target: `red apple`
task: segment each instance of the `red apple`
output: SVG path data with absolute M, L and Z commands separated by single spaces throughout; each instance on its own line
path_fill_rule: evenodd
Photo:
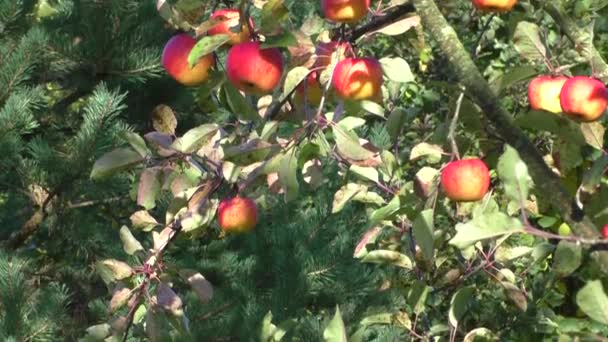
M 321 7 L 325 18 L 335 22 L 348 23 L 355 23 L 362 19 L 368 12 L 370 5 L 370 0 L 321 0 Z
M 608 91 L 602 82 L 594 78 L 582 76 L 575 76 L 567 80 L 563 86 L 560 95 L 560 103 L 564 113 L 574 119 L 583 122 L 590 122 L 599 120 L 604 113 L 608 104 Z
M 543 110 L 554 113 L 559 113 L 563 111 L 560 103 L 560 93 L 564 83 L 569 79 L 564 76 L 540 76 L 535 78 L 529 83 L 528 90 L 528 96 L 531 109 L 536 110 Z
M 226 34 L 230 36 L 229 44 L 233 45 L 244 42 L 250 39 L 250 33 L 248 25 L 242 25 L 240 33 L 231 31 L 231 27 L 238 27 L 240 20 L 240 14 L 238 9 L 221 9 L 216 11 L 211 15 L 210 19 L 222 18 L 227 19 L 207 31 L 208 35 Z M 249 21 L 252 28 L 255 27 L 250 17 Z
M 510 11 L 514 7 L 518 0 L 472 0 L 473 5 L 478 9 L 485 12 L 498 12 L 498 13 Z
M 202 57 L 191 69 L 188 63 L 188 56 L 197 41 L 186 33 L 173 36 L 164 47 L 162 55 L 162 64 L 169 75 L 177 81 L 187 86 L 199 85 L 208 79 L 208 71 L 214 63 L 214 58 L 212 54 Z
M 283 58 L 279 49 L 275 48 L 261 49 L 259 42 L 250 41 L 241 43 L 233 46 L 229 51 L 226 63 L 227 76 L 231 83 L 237 88 L 247 93 L 253 93 L 261 95 L 269 93 L 277 86 L 281 79 L 283 68 Z
M 251 231 L 257 223 L 257 207 L 255 203 L 252 199 L 241 197 L 237 196 L 229 199 L 225 199 L 220 202 L 218 209 L 218 219 L 221 229 L 227 232 L 242 233 Z
M 606 239 L 608 239 L 608 224 L 604 225 L 604 226 L 602 230 L 602 236 Z
M 336 64 L 332 78 L 332 84 L 335 89 L 337 94 L 344 99 L 361 100 L 372 100 L 380 102 L 382 94 L 381 89 L 383 82 L 383 71 L 381 65 L 376 59 L 370 58 L 346 58 Z
M 441 185 L 444 192 L 449 199 L 460 202 L 473 201 L 477 201 L 483 198 L 489 189 L 490 179 L 489 171 L 485 163 L 479 159 L 463 159 L 448 163 L 442 172 L 441 177 Z

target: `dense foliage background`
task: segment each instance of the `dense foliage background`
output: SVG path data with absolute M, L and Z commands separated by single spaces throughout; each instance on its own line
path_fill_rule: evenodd
M 608 333 L 608 255 L 598 229 L 608 223 L 608 138 L 604 135 L 606 120 L 581 124 L 561 115 L 528 110 L 527 80 L 552 71 L 608 79 L 608 1 L 520 1 L 512 12 L 496 15 L 475 11 L 469 1 L 436 1 L 439 11 L 432 17 L 435 1 L 372 1 L 373 11 L 360 23 L 342 28 L 323 19 L 318 1 L 155 1 L 0 0 L 0 193 L 0 339 L 8 341 L 76 340 L 273 341 L 391 341 L 416 340 L 605 340 Z M 239 7 L 250 14 L 260 32 L 281 47 L 286 61 L 284 85 L 270 97 L 244 96 L 227 83 L 222 66 L 226 48 L 215 49 L 219 61 L 209 81 L 198 87 L 183 87 L 168 76 L 160 63 L 164 43 L 179 30 L 191 33 L 218 7 Z M 317 106 L 291 101 L 292 90 L 306 75 L 316 44 L 327 36 L 351 39 L 358 55 L 381 59 L 385 78 L 382 103 L 342 101 L 330 96 L 313 121 Z M 480 202 L 455 204 L 438 191 L 436 173 L 455 156 L 454 144 L 461 155 L 481 157 L 492 169 L 492 192 Z M 218 201 L 238 191 L 256 200 L 260 217 L 254 232 L 240 235 L 222 234 L 215 217 Z M 475 69 L 455 50 L 445 49 L 458 39 L 442 37 L 441 14 L 454 29 Z M 539 151 L 552 173 L 531 162 L 530 151 Z M 504 117 L 510 125 L 496 124 Z

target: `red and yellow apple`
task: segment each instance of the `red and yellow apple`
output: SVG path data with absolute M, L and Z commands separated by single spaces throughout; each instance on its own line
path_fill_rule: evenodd
M 257 94 L 261 95 L 269 93 L 277 86 L 281 79 L 283 71 L 283 58 L 279 49 L 275 48 L 261 49 L 259 42 L 250 41 L 241 43 L 235 45 L 229 50 L 226 62 L 226 66 L 227 76 L 230 82 L 237 88 L 247 93 Z
M 376 59 L 370 58 L 346 58 L 336 64 L 332 77 L 332 84 L 338 95 L 343 99 L 360 100 L 372 100 L 380 103 L 382 97 L 383 73 L 381 65 Z
M 477 201 L 483 198 L 489 189 L 490 181 L 489 171 L 485 163 L 479 159 L 463 159 L 448 163 L 442 172 L 441 177 L 441 186 L 445 194 L 449 199 L 460 202 Z
M 216 11 L 211 15 L 210 19 L 224 19 L 224 20 L 207 31 L 208 35 L 226 34 L 230 36 L 229 44 L 233 45 L 244 42 L 250 39 L 250 33 L 248 25 L 242 25 L 240 33 L 231 31 L 231 28 L 238 27 L 240 20 L 240 14 L 238 9 L 221 9 Z M 250 17 L 249 21 L 252 28 L 255 27 Z
M 238 233 L 251 232 L 257 223 L 257 206 L 253 200 L 245 197 L 238 196 L 222 200 L 219 205 L 218 210 L 218 219 L 221 229 L 227 232 Z
M 603 83 L 595 78 L 583 76 L 575 76 L 567 80 L 562 87 L 560 95 L 560 102 L 563 112 L 570 117 L 578 121 L 585 122 L 592 122 L 600 119 L 606 110 L 608 103 L 608 91 Z
M 473 5 L 478 9 L 485 12 L 493 12 L 500 13 L 510 11 L 516 4 L 518 0 L 472 0 Z
M 354 23 L 360 21 L 368 12 L 370 5 L 370 0 L 321 0 L 321 7 L 325 18 L 335 22 L 346 23 Z
M 602 236 L 606 239 L 608 239 L 608 224 L 604 225 L 604 226 L 602 230 Z
M 535 78 L 529 83 L 528 90 L 528 97 L 531 109 L 536 110 L 543 110 L 554 113 L 559 113 L 563 111 L 560 103 L 560 95 L 563 85 L 569 79 L 564 76 L 540 76 Z
M 177 81 L 182 84 L 188 86 L 193 86 L 201 84 L 208 79 L 210 69 L 214 63 L 214 58 L 212 54 L 203 56 L 191 69 L 188 62 L 188 57 L 192 49 L 197 41 L 189 35 L 184 33 L 173 36 L 166 44 L 163 50 L 161 61 L 168 74 Z

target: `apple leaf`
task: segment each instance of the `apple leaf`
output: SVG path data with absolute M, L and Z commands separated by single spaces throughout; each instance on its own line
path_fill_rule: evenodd
M 591 146 L 599 150 L 603 150 L 603 145 L 605 130 L 604 126 L 599 122 L 585 122 L 580 124 L 580 128 L 586 142 Z
M 420 247 L 424 256 L 424 260 L 430 261 L 434 258 L 434 238 L 433 234 L 434 228 L 434 213 L 433 209 L 428 209 L 421 212 L 415 220 L 413 224 L 413 232 L 416 242 Z
M 401 133 L 402 129 L 405 124 L 407 116 L 406 110 L 402 108 L 396 108 L 388 115 L 386 126 L 387 130 L 393 141 L 396 141 Z
M 407 269 L 413 269 L 413 264 L 409 257 L 404 254 L 395 251 L 389 250 L 372 250 L 362 258 L 360 262 L 368 263 L 385 264 L 389 264 Z
M 563 240 L 559 242 L 554 253 L 553 269 L 556 274 L 561 277 L 566 277 L 572 273 L 581 266 L 583 260 L 582 252 L 582 248 L 578 244 Z
M 112 297 L 109 305 L 109 309 L 110 313 L 114 312 L 121 307 L 125 305 L 131 296 L 132 292 L 130 288 L 126 287 L 122 282 L 119 282 L 114 289 Z
M 283 0 L 269 0 L 263 5 L 261 13 L 261 26 L 264 32 L 268 32 L 273 31 L 278 28 L 280 24 L 284 21 L 289 18 L 289 10 L 284 4 Z
M 506 295 L 509 300 L 519 309 L 524 313 L 527 309 L 528 304 L 527 302 L 527 298 L 523 291 L 516 286 L 508 282 L 502 281 L 499 283 L 502 285 Z
M 340 188 L 334 195 L 332 206 L 332 214 L 336 213 L 342 210 L 347 202 L 351 200 L 356 195 L 359 193 L 363 193 L 367 192 L 367 187 L 363 185 L 355 183 L 348 183 Z
M 278 326 L 272 323 L 273 316 L 270 310 L 265 316 L 262 322 L 262 326 L 260 334 L 260 341 L 265 342 L 275 342 L 279 341 L 284 337 L 288 330 L 294 326 L 296 322 L 292 319 L 284 321 L 278 324 Z
M 333 318 L 325 329 L 323 335 L 324 341 L 329 342 L 347 342 L 346 331 L 344 323 L 342 319 L 340 311 L 338 306 L 336 306 L 336 310 L 335 314 Z
M 277 35 L 267 36 L 265 41 L 259 45 L 261 49 L 273 48 L 282 47 L 294 47 L 298 45 L 298 41 L 295 35 L 291 31 L 285 30 L 281 34 Z
M 221 46 L 230 40 L 230 36 L 226 34 L 219 34 L 211 36 L 206 36 L 198 40 L 190 52 L 188 56 L 188 63 L 190 68 L 193 68 L 199 59 L 215 51 Z
M 101 179 L 112 175 L 121 171 L 127 170 L 135 166 L 140 163 L 145 159 L 137 152 L 129 148 L 119 148 L 105 154 L 94 163 L 90 176 L 91 179 Z
M 362 177 L 372 181 L 372 182 L 377 183 L 379 182 L 379 174 L 376 168 L 368 167 L 364 167 L 356 165 L 352 164 L 354 165 L 351 165 L 349 171 L 350 171 Z
M 457 234 L 450 240 L 449 244 L 453 245 L 460 249 L 464 249 L 475 244 L 477 242 L 483 240 L 497 237 L 513 233 L 523 232 L 523 225 L 520 220 L 511 217 L 501 212 L 487 214 L 478 216 L 471 220 L 465 223 L 458 223 L 456 226 Z
M 377 103 L 373 101 L 369 100 L 360 100 L 362 101 L 358 101 L 358 105 L 365 111 L 374 115 L 384 118 L 385 116 L 385 111 L 384 107 Z
M 515 121 L 517 125 L 523 128 L 532 129 L 538 131 L 547 131 L 553 133 L 574 145 L 584 145 L 586 142 L 585 138 L 581 131 L 580 127 L 581 126 L 566 118 L 549 112 L 537 110 L 530 110 L 527 114 L 519 115 Z
M 390 36 L 394 36 L 402 34 L 406 32 L 412 28 L 420 24 L 420 17 L 416 15 L 414 16 L 410 16 L 392 23 L 381 28 L 377 30 L 368 33 L 365 35 L 370 35 L 375 33 L 379 33 Z
M 352 131 L 348 131 L 338 126 L 333 126 L 333 131 L 335 136 L 337 148 L 340 153 L 346 157 L 353 160 L 364 160 L 372 158 L 375 154 L 373 152 L 365 148 L 359 143 L 359 139 L 356 134 Z
M 576 302 L 579 308 L 588 316 L 594 320 L 608 326 L 608 297 L 602 286 L 602 282 L 599 280 L 594 280 L 592 281 L 588 281 L 584 287 L 578 291 L 576 298 Z
M 278 146 L 256 138 L 248 141 L 247 142 L 237 146 L 224 147 L 224 159 L 232 162 L 238 165 L 250 165 L 256 162 L 265 160 L 270 155 L 273 150 L 279 150 Z
M 437 163 L 441 161 L 443 150 L 439 145 L 430 144 L 425 142 L 421 142 L 413 147 L 410 153 L 410 161 L 417 159 L 421 157 L 425 157 L 429 163 Z
M 95 267 L 97 271 L 100 275 L 104 282 L 109 283 L 118 280 L 124 279 L 129 277 L 134 274 L 133 270 L 129 265 L 124 262 L 113 259 L 107 259 L 105 260 L 96 262 Z
M 601 181 L 604 173 L 608 170 L 608 155 L 604 155 L 594 161 L 593 165 L 588 169 L 585 172 L 579 189 L 587 193 L 591 194 L 595 192 Z
M 414 313 L 418 315 L 423 312 L 425 308 L 425 303 L 429 293 L 430 293 L 431 287 L 428 286 L 423 282 L 419 280 L 415 280 L 410 287 L 407 296 L 407 302 L 409 307 L 413 308 Z
M 497 341 L 499 340 L 497 336 L 490 330 L 486 328 L 477 328 L 470 331 L 464 336 L 463 341 L 464 342 L 487 341 Z
M 119 234 L 121 240 L 123 244 L 123 248 L 127 254 L 132 255 L 137 251 L 144 251 L 143 247 L 139 241 L 133 236 L 128 227 L 123 225 L 120 230 Z
M 497 171 L 498 175 L 503 183 L 506 195 L 512 200 L 517 202 L 523 204 L 528 197 L 530 187 L 532 186 L 532 180 L 528 172 L 527 166 L 521 159 L 517 151 L 509 145 L 506 145 L 505 151 L 498 160 Z
M 383 70 L 384 74 L 389 80 L 402 83 L 412 82 L 416 81 L 415 80 L 413 73 L 412 73 L 408 63 L 403 58 L 397 57 L 396 58 L 384 57 L 379 60 Z
M 169 134 L 173 135 L 177 126 L 177 120 L 174 112 L 171 107 L 164 104 L 160 104 L 155 107 L 152 112 L 152 120 L 153 126 L 155 130 L 161 133 Z
M 376 210 L 371 214 L 370 219 L 370 224 L 376 224 L 383 220 L 387 219 L 398 212 L 401 208 L 402 204 L 402 198 L 397 194 L 388 204 L 383 207 Z
M 459 322 L 464 316 L 468 310 L 470 303 L 473 298 L 474 290 L 472 287 L 463 287 L 456 292 L 453 296 L 451 300 L 450 308 L 449 313 L 449 322 L 453 327 L 457 327 Z
M 375 242 L 378 235 L 382 232 L 382 228 L 378 227 L 374 227 L 365 232 L 359 241 L 354 251 L 353 258 L 360 258 L 366 255 L 368 251 L 366 246 L 371 243 Z
M 156 204 L 155 203 L 157 198 L 160 193 L 161 187 L 161 180 L 160 182 L 161 171 L 160 167 L 156 167 L 152 168 L 148 168 L 143 170 L 140 176 L 137 195 L 137 204 L 143 207 L 147 210 L 154 208 Z
M 342 119 L 338 122 L 338 125 L 342 128 L 348 131 L 351 130 L 364 126 L 366 124 L 366 120 L 362 118 L 358 117 L 351 116 L 347 116 Z
M 157 300 L 157 305 L 170 312 L 173 314 L 178 315 L 182 313 L 182 306 L 183 304 L 181 298 L 172 290 L 170 286 L 163 282 L 158 285 L 156 294 Z
M 86 329 L 86 333 L 85 340 L 96 341 L 102 341 L 111 334 L 111 326 L 107 323 L 102 323 L 104 324 L 100 324 L 89 327 Z
M 540 29 L 536 24 L 525 21 L 520 21 L 515 30 L 513 37 L 514 47 L 520 54 L 524 58 L 530 60 L 542 60 L 546 59 L 546 48 L 541 38 Z
M 529 65 L 523 65 L 512 68 L 508 71 L 493 80 L 490 85 L 496 94 L 501 94 L 505 90 L 519 82 L 527 80 L 539 74 L 535 66 Z
M 151 216 L 146 210 L 141 210 L 134 213 L 130 216 L 130 218 L 133 227 L 140 229 L 147 232 L 152 230 L 156 227 L 160 225 L 155 218 Z
M 136 151 L 144 158 L 151 155 L 151 151 L 148 148 L 143 138 L 139 135 L 133 132 L 127 131 L 122 134 L 124 140 L 129 143 L 130 146 Z
M 193 271 L 181 271 L 180 274 L 188 283 L 192 288 L 196 294 L 199 299 L 204 303 L 209 302 L 213 297 L 213 293 L 214 293 L 212 284 L 200 273 Z
M 284 198 L 285 202 L 289 202 L 297 198 L 299 193 L 299 185 L 297 177 L 298 158 L 297 153 L 298 152 L 296 148 L 292 148 L 290 152 L 285 154 L 282 158 L 281 161 L 278 174 L 280 183 L 285 192 Z
M 254 106 L 250 104 L 237 88 L 236 88 L 229 82 L 225 82 L 223 85 L 224 94 L 226 95 L 226 99 L 231 110 L 240 120 L 251 121 L 260 121 L 260 116 L 254 108 Z
M 205 124 L 200 126 L 193 128 L 187 131 L 182 137 L 178 138 L 171 144 L 171 148 L 172 148 L 183 153 L 190 153 L 194 152 L 198 150 L 216 134 L 219 128 L 218 124 Z
M 289 71 L 286 76 L 284 84 L 283 93 L 282 97 L 283 99 L 293 92 L 295 88 L 307 78 L 310 72 L 307 67 L 297 66 Z

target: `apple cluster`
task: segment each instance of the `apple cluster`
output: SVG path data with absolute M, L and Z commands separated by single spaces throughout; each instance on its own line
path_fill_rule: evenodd
M 528 97 L 531 109 L 536 110 L 542 110 L 554 113 L 563 113 L 574 120 L 581 122 L 591 122 L 599 120 L 605 112 L 608 105 L 608 90 L 602 82 L 592 77 L 580 76 L 569 77 L 563 76 L 542 75 L 535 78 L 529 83 L 528 90 Z

